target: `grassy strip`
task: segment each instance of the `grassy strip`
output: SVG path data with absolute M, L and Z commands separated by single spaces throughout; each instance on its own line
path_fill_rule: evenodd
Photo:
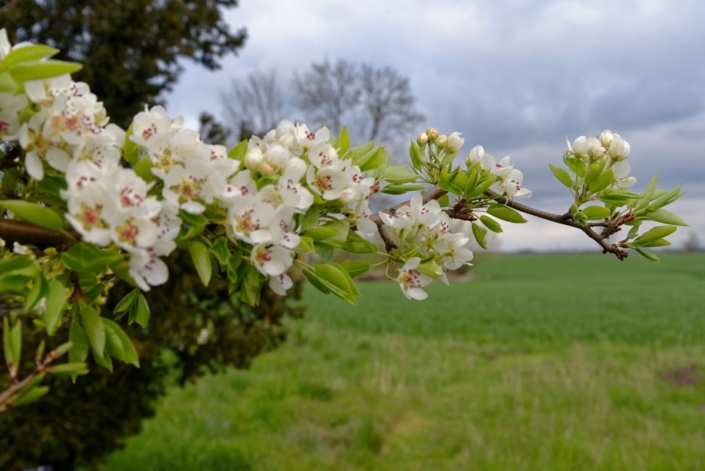
M 106 470 L 337 470 L 507 470 L 570 470 L 705 469 L 705 315 L 702 309 L 705 257 L 667 256 L 659 267 L 631 260 L 623 264 L 589 256 L 511 257 L 483 261 L 475 271 L 480 281 L 432 286 L 428 302 L 408 303 L 393 284 L 364 284 L 362 305 L 356 310 L 311 291 L 306 294 L 312 309 L 307 320 L 291 324 L 292 334 L 285 347 L 258 360 L 252 370 L 205 378 L 196 385 L 170 393 L 156 418 L 148 422 L 142 435 L 131 440 L 126 450 L 112 456 Z

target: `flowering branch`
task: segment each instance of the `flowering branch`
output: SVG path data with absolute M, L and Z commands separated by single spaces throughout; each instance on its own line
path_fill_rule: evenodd
M 24 245 L 30 244 L 42 248 L 55 247 L 59 250 L 65 250 L 76 241 L 62 232 L 35 225 L 26 221 L 5 219 L 0 219 L 0 238 L 8 242 L 17 242 Z
M 582 225 L 573 220 L 573 215 L 569 212 L 561 215 L 545 212 L 514 201 L 491 190 L 487 190 L 484 194 L 496 199 L 499 202 L 518 211 L 546 220 L 571 227 L 578 228 L 600 245 L 603 249 L 603 254 L 614 253 L 621 261 L 628 256 L 628 252 L 613 244 L 608 244 L 605 240 L 611 233 L 603 234 L 599 234 L 592 229 L 593 224 Z M 593 225 L 596 226 L 605 226 L 604 221 Z M 618 227 L 613 233 L 619 231 Z

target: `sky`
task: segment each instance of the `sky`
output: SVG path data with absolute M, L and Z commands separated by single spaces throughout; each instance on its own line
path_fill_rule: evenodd
M 550 174 L 548 163 L 560 164 L 566 138 L 597 134 L 608 128 L 630 142 L 632 173 L 638 181 L 634 189 L 639 192 L 655 174 L 659 174 L 659 188 L 670 189 L 682 183 L 685 196 L 670 208 L 690 224 L 670 237 L 677 248 L 693 231 L 705 246 L 705 27 L 705 3 L 701 0 L 475 0 L 360 0 L 352 1 L 314 0 L 242 0 L 239 7 L 226 11 L 225 17 L 234 30 L 245 26 L 249 37 L 238 55 L 224 58 L 222 70 L 210 72 L 185 61 L 186 70 L 175 89 L 165 97 L 170 115 L 184 115 L 189 126 L 197 129 L 197 117 L 202 110 L 222 117 L 221 93 L 227 91 L 233 78 L 241 78 L 256 70 L 276 70 L 283 78 L 327 58 L 392 67 L 408 80 L 427 121 L 418 131 L 434 125 L 443 133 L 460 132 L 466 140 L 462 155 L 478 144 L 495 157 L 511 156 L 514 165 L 525 173 L 523 185 L 533 191 L 533 196 L 523 202 L 540 209 L 563 214 L 571 204 L 570 193 Z M 594 242 L 577 230 L 529 217 L 529 224 L 507 226 L 498 241 L 502 250 L 546 250 L 598 249 Z

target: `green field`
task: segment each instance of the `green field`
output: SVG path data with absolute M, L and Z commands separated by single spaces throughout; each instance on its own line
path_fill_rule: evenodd
M 126 449 L 110 457 L 105 471 L 260 470 L 705 470 L 705 255 L 667 255 L 659 266 L 633 256 L 624 263 L 602 255 L 491 256 L 478 261 L 474 281 L 431 285 L 426 302 L 408 302 L 393 283 L 361 283 L 362 299 L 356 309 L 309 289 L 305 297 L 310 309 L 305 320 L 290 322 L 291 335 L 285 346 L 256 360 L 252 370 L 207 377 L 184 389 L 173 388 L 155 418 L 146 422 L 143 434 L 130 440 Z

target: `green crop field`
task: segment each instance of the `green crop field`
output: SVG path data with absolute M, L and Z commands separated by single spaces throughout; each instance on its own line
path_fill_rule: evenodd
M 252 370 L 207 377 L 184 389 L 174 388 L 138 437 L 131 438 L 126 449 L 109 458 L 105 471 L 261 470 L 705 470 L 705 255 L 666 255 L 659 266 L 634 256 L 622 263 L 608 256 L 590 255 L 492 256 L 478 261 L 473 281 L 431 285 L 426 302 L 408 302 L 395 284 L 361 283 L 362 298 L 356 308 L 308 289 L 305 296 L 309 309 L 306 319 L 289 323 L 291 334 L 284 347 L 257 359 Z

